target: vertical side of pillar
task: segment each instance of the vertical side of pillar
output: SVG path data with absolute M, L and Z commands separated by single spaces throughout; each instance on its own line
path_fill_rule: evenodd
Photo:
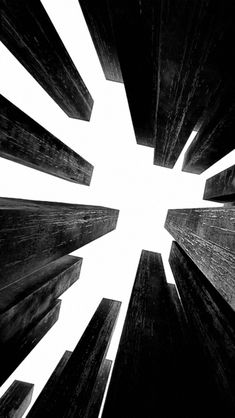
M 51 21 L 40 1 L 22 0 L 2 0 L 1 5 L 1 34 L 0 39 L 6 46 L 44 89 L 69 117 L 89 120 L 93 104 L 92 98 Z
M 21 418 L 24 414 L 30 404 L 32 397 L 34 385 L 29 383 L 24 382 L 15 380 L 9 388 L 0 399 L 0 416 L 2 417 Z

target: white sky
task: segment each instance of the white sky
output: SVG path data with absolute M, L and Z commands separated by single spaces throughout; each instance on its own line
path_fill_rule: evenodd
M 93 98 L 95 102 L 90 122 L 86 122 L 68 118 L 64 113 L 6 48 L 0 42 L 0 93 L 95 166 L 90 187 L 74 184 L 1 158 L 0 163 L 0 195 L 6 197 L 84 204 L 100 205 L 119 209 L 120 213 L 117 229 L 73 253 L 84 258 L 80 278 L 61 298 L 63 300 L 59 319 L 57 323 L 16 370 L 0 389 L 1 396 L 15 379 L 35 383 L 34 400 L 39 394 L 65 350 L 73 350 L 103 296 L 122 301 L 121 311 L 109 353 L 109 358 L 114 358 L 138 264 L 141 250 L 144 249 L 162 253 L 169 282 L 173 280 L 167 261 L 172 238 L 163 227 L 168 208 L 219 206 L 202 200 L 205 179 L 234 164 L 235 150 L 200 176 L 181 172 L 183 152 L 174 170 L 169 170 L 153 165 L 153 149 L 137 145 L 135 139 L 123 84 L 106 82 L 77 0 L 43 0 L 42 2 Z

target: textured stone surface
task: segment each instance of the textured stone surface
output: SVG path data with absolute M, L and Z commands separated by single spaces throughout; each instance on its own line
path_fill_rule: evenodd
M 11 285 L 0 290 L 0 346 L 13 337 L 18 337 L 26 332 L 29 326 L 39 318 L 43 313 L 47 311 L 53 301 L 66 291 L 79 277 L 82 263 L 82 259 L 74 256 L 65 256 L 51 263 L 27 277 L 27 280 L 23 279 L 17 281 Z
M 80 5 L 82 10 L 95 47 L 105 76 L 107 80 L 118 82 L 122 82 L 122 76 L 117 52 L 116 47 L 116 43 L 114 34 L 108 5 L 107 0 L 100 0 L 99 2 L 95 2 L 92 0 L 79 0 Z
M 1 30 L 0 39 L 11 52 L 55 101 L 68 116 L 89 121 L 93 104 L 93 100 L 60 38 L 43 6 L 39 0 L 1 0 Z
M 36 323 L 32 324 L 30 328 L 24 335 L 19 338 L 13 338 L 6 344 L 2 348 L 0 345 L 0 352 L 1 358 L 5 360 L 1 363 L 0 376 L 0 386 L 20 364 L 27 356 L 30 352 L 44 336 L 56 322 L 58 318 L 60 309 L 61 301 L 56 299 L 51 305 L 47 312 L 39 319 L 38 319 Z
M 0 416 L 3 418 L 21 418 L 24 414 L 28 407 L 31 401 L 34 385 L 29 383 L 24 382 L 15 380 L 9 388 L 0 399 Z
M 160 254 L 147 251 L 142 251 L 141 257 L 129 305 L 119 346 L 103 411 L 102 418 L 111 418 L 168 417 L 188 417 L 188 408 L 192 403 L 194 379 L 191 375 L 192 368 L 189 367 L 185 336 L 186 332 L 186 324 L 184 316 L 175 288 L 167 284 Z M 193 411 L 191 416 L 195 416 Z
M 214 382 L 213 405 L 218 401 L 222 404 L 223 413 L 219 415 L 218 410 L 215 416 L 222 416 L 231 417 L 235 415 L 235 358 L 234 354 L 235 350 L 235 313 L 214 288 L 211 284 L 176 242 L 173 242 L 169 260 L 186 314 L 191 328 L 197 339 L 204 353 L 205 361 L 208 366 Z
M 205 188 L 204 193 L 203 199 L 208 200 L 220 202 L 235 202 L 235 165 L 234 165 L 206 180 Z
M 84 418 L 98 418 L 104 395 L 112 363 L 112 361 L 110 360 L 105 359 L 101 365 L 98 374 L 94 388 L 91 395 L 87 410 L 84 416 Z
M 64 369 L 67 363 L 71 356 L 72 352 L 68 351 L 66 351 L 56 367 L 54 371 L 47 382 L 45 386 L 33 405 L 29 412 L 27 416 L 28 418 L 39 417 L 37 418 L 42 417 L 44 411 L 47 407 L 48 402 L 55 396 L 56 396 L 58 384 Z
M 56 394 L 50 400 L 43 410 L 43 417 L 48 418 L 54 416 L 58 418 L 79 417 L 85 417 L 86 412 L 90 399 L 99 371 L 101 365 L 105 358 L 116 321 L 120 307 L 120 302 L 107 299 L 102 300 L 71 356 L 66 366 L 58 383 Z M 42 416 L 39 412 L 38 418 Z
M 230 305 L 235 309 L 235 211 L 235 207 L 222 208 L 177 209 L 169 210 L 166 218 L 165 227 L 208 279 Z
M 95 206 L 82 205 L 14 199 L 0 198 L 0 229 L 1 237 L 0 241 L 1 287 L 9 284 L 22 277 L 27 275 L 60 257 L 71 252 L 93 240 L 115 229 L 118 216 L 118 210 Z
M 86 185 L 90 184 L 93 169 L 92 165 L 58 139 L 5 98 L 0 95 L 0 156 L 16 162 L 58 177 L 69 181 Z

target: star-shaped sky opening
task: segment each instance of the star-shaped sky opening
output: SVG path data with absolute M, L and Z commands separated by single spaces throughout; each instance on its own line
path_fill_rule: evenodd
M 218 204 L 202 201 L 205 179 L 231 165 L 234 159 L 234 151 L 228 155 L 200 176 L 181 172 L 181 168 L 184 150 L 173 171 L 153 165 L 153 149 L 137 145 L 135 138 L 124 88 L 122 84 L 106 81 L 101 68 L 84 19 L 77 0 L 42 0 L 44 6 L 94 99 L 94 106 L 90 122 L 69 119 L 55 103 L 6 48 L 1 43 L 0 50 L 2 60 L 0 71 L 1 92 L 4 96 L 95 166 L 90 187 L 74 184 L 4 159 L 0 159 L 1 196 L 28 199 L 100 205 L 120 209 L 120 214 L 116 230 L 72 253 L 84 258 L 80 279 L 61 298 L 63 302 L 59 321 L 41 341 L 1 388 L 2 394 L 15 378 L 36 383 L 34 397 L 38 395 L 65 350 L 72 350 L 75 346 L 103 296 L 122 301 L 122 308 L 109 354 L 109 359 L 114 357 L 136 272 L 141 250 L 144 249 L 162 253 L 168 280 L 173 280 L 167 261 L 172 238 L 164 229 L 164 222 L 168 208 L 214 206 Z

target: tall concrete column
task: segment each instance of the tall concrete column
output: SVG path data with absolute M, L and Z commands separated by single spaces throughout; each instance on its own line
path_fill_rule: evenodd
M 58 258 L 63 256 L 115 229 L 118 217 L 118 210 L 95 206 L 82 205 L 14 199 L 0 198 L 0 231 L 1 235 L 0 250 L 1 275 L 0 284 L 0 289 L 46 265 Z
M 188 408 L 194 395 L 192 385 L 190 389 L 188 383 L 192 378 L 192 369 L 188 358 L 186 337 L 187 329 L 183 311 L 176 291 L 167 284 L 160 254 L 142 250 L 141 256 L 129 304 L 118 350 L 104 407 L 102 418 L 141 418 L 146 417 L 150 418 L 157 417 L 188 417 Z
M 211 404 L 215 407 L 219 402 L 221 410 L 215 408 L 214 416 L 222 416 L 231 417 L 235 415 L 235 358 L 234 354 L 235 350 L 235 313 L 231 308 L 224 300 L 208 280 L 176 242 L 173 242 L 169 260 L 180 295 L 189 323 L 191 329 L 203 354 L 205 369 L 209 369 L 210 376 L 213 382 L 213 396 Z
M 234 280 L 235 274 L 235 235 L 234 231 L 235 223 L 235 207 L 218 207 L 216 208 L 176 209 L 169 210 L 166 218 L 165 227 L 187 254 L 233 309 L 235 309 L 235 284 Z
M 0 94 L 0 127 L 1 131 L 0 138 L 0 157 L 6 158 L 13 161 L 58 177 L 72 182 L 87 185 L 91 184 L 90 183 L 93 170 L 93 166 L 27 115 Z
M 0 39 L 12 53 L 69 117 L 86 120 L 90 119 L 93 104 L 93 100 L 57 32 L 45 10 L 40 0 L 1 0 L 1 26 Z
M 107 80 L 118 82 L 123 82 L 117 50 L 112 21 L 107 0 L 100 0 L 98 3 L 91 0 L 79 0 L 80 5 L 86 21 L 89 30 L 105 76 Z
M 68 351 L 66 351 L 60 360 L 52 374 L 48 380 L 42 391 L 36 400 L 29 412 L 27 416 L 28 418 L 39 417 L 40 417 L 40 413 L 42 413 L 47 408 L 48 404 L 53 397 L 56 396 L 58 383 L 64 370 L 67 363 L 71 356 L 72 352 Z
M 50 308 L 51 304 L 79 279 L 82 261 L 81 257 L 65 256 L 27 276 L 27 280 L 23 278 L 0 290 L 0 346 L 1 348 L 14 338 L 24 335 L 32 324 L 33 324 Z
M 47 311 L 42 314 L 27 330 L 23 335 L 13 337 L 8 343 L 3 345 L 3 347 L 0 347 L 0 357 L 5 360 L 1 363 L 0 375 L 0 386 L 21 363 L 28 355 L 31 351 L 37 344 L 45 335 L 51 328 L 55 323 L 58 320 L 61 302 L 60 300 L 54 300 L 51 304 Z
M 0 416 L 3 418 L 22 418 L 27 409 L 30 404 L 32 396 L 34 385 L 29 383 L 24 382 L 15 380 L 9 388 L 0 399 Z
M 98 418 L 100 411 L 104 395 L 112 364 L 112 360 L 105 359 L 102 363 L 98 373 L 98 375 L 92 392 L 90 398 L 86 412 L 84 418 Z
M 35 417 L 41 418 L 42 414 L 46 418 L 54 416 L 58 418 L 73 417 L 79 417 L 88 418 L 87 409 L 90 402 L 97 379 L 102 364 L 105 359 L 108 348 L 120 307 L 120 302 L 103 298 L 75 349 L 69 358 L 60 376 L 56 381 L 56 389 L 49 389 L 53 396 L 47 397 L 46 402 L 40 402 L 32 408 L 32 413 L 28 413 L 30 418 Z
M 221 172 L 206 180 L 203 199 L 213 201 L 224 203 L 224 202 L 228 202 L 232 203 L 235 202 L 235 165 L 234 165 Z

